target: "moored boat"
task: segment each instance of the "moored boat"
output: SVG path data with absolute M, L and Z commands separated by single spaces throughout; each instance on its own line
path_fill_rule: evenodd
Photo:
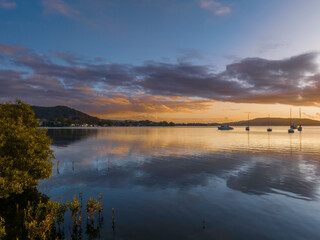
M 268 127 L 267 132 L 272 132 L 272 128 Z M 268 123 L 270 126 L 270 115 L 269 113 L 268 119 Z
M 301 114 L 301 107 L 299 110 L 300 121 L 298 129 L 298 131 L 302 132 L 300 131 L 302 131 L 302 127 Z
M 249 112 L 248 114 L 248 124 L 246 128 L 245 129 L 246 131 L 250 131 L 249 120 Z
M 292 129 L 297 129 L 297 126 L 295 124 L 291 124 L 290 127 Z
M 233 130 L 234 128 L 233 127 L 221 125 L 221 126 L 218 127 L 218 130 Z
M 295 125 L 293 124 L 292 123 L 292 110 L 290 107 L 290 128 L 288 129 L 288 133 L 294 133 L 294 129 L 296 129 Z

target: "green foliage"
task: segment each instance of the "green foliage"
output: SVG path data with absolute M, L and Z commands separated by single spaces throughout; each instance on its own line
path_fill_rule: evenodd
M 34 206 L 29 203 L 25 210 L 25 227 L 28 233 L 28 239 L 32 240 L 39 239 L 48 239 L 50 235 L 51 231 L 54 226 L 59 205 L 60 204 L 49 200 L 45 203 L 40 201 L 37 206 Z
M 3 239 L 25 239 L 28 234 L 25 225 L 25 215 L 24 213 L 29 203 L 30 204 L 35 207 L 36 207 L 40 201 L 46 202 L 50 199 L 46 195 L 42 194 L 35 189 L 26 190 L 21 194 L 13 194 L 9 196 L 11 197 L 5 198 L 0 198 L 0 216 L 5 219 L 6 237 Z
M 68 208 L 68 204 L 66 203 L 58 203 L 57 208 L 56 216 L 57 220 L 57 223 L 60 231 L 61 228 L 61 225 L 65 224 L 64 223 L 64 216 Z
M 6 233 L 4 223 L 5 222 L 3 218 L 1 216 L 0 219 L 0 239 L 3 239 L 6 235 Z
M 51 140 L 46 134 L 46 129 L 38 129 L 39 125 L 39 121 L 34 118 L 34 114 L 29 105 L 17 100 L 15 104 L 9 102 L 4 104 L 0 104 L 0 198 L 5 198 L 10 196 L 10 194 L 21 194 L 25 189 L 29 189 L 38 186 L 38 180 L 47 178 L 51 176 L 53 152 L 50 148 Z
M 77 225 L 77 224 L 81 223 L 81 209 L 82 207 L 80 203 L 79 202 L 78 198 L 74 195 L 73 201 L 70 202 L 69 201 L 68 206 L 72 214 L 73 223 Z
M 75 195 L 73 200 L 66 203 L 61 203 L 50 201 L 49 197 L 34 189 L 24 191 L 22 194 L 11 195 L 10 197 L 0 199 L 0 239 L 9 239 L 39 239 L 43 240 L 47 239 L 52 240 L 61 239 L 65 239 L 65 229 L 64 224 L 65 216 L 69 216 L 68 212 L 70 211 L 72 218 L 65 221 L 72 223 L 72 227 L 70 239 L 83 239 L 83 234 L 81 217 L 82 207 L 82 193 L 79 194 L 79 200 Z M 97 236 L 103 223 L 102 210 L 102 194 L 100 194 L 99 199 L 91 199 L 90 201 L 95 203 L 92 209 L 93 212 L 99 211 L 98 217 L 95 222 L 93 218 L 91 221 L 87 222 L 85 234 L 88 236 L 88 239 L 94 239 L 93 236 Z
M 60 234 L 61 225 L 64 225 L 64 216 L 68 209 L 71 211 L 73 222 L 73 231 L 72 236 L 80 240 L 82 234 L 81 225 L 82 193 L 79 194 L 81 204 L 75 195 L 72 202 L 65 203 L 61 203 L 50 201 L 48 197 L 37 191 L 38 180 L 47 178 L 51 176 L 53 152 L 50 148 L 51 140 L 47 137 L 45 129 L 39 129 L 39 121 L 34 118 L 34 113 L 29 105 L 17 100 L 14 104 L 9 102 L 5 104 L 0 104 L 0 211 L 1 215 L 0 220 L 0 239 L 29 239 L 33 240 L 40 239 L 63 239 L 64 233 Z M 101 194 L 98 200 L 90 198 L 89 204 L 89 208 L 92 213 L 99 211 L 99 225 L 100 223 L 100 212 L 102 212 Z M 56 231 L 55 224 L 59 226 L 59 232 Z
M 97 200 L 90 197 L 87 202 L 87 212 L 86 210 L 87 215 L 87 219 L 91 218 L 93 221 L 94 217 L 94 214 L 96 210 L 96 206 L 98 202 Z
M 100 194 L 99 199 L 99 200 L 94 199 L 90 197 L 87 202 L 87 209 L 86 211 L 87 215 L 87 219 L 95 220 L 94 219 L 95 212 L 102 212 L 103 208 L 102 202 L 102 194 Z

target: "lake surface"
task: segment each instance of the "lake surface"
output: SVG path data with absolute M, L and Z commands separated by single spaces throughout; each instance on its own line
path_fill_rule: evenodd
M 40 183 L 38 189 L 55 200 L 62 201 L 71 200 L 73 196 L 83 190 L 84 202 L 91 196 L 97 198 L 99 193 L 103 193 L 103 222 L 96 239 L 320 239 L 320 127 L 305 127 L 302 133 L 287 134 L 287 127 L 273 127 L 273 132 L 267 134 L 266 127 L 252 127 L 248 134 L 242 126 L 232 131 L 219 131 L 213 127 L 164 127 L 154 128 L 142 127 L 135 128 L 49 129 L 48 133 L 53 140 L 52 148 L 56 156 L 52 177 Z M 112 230 L 112 208 L 115 208 L 116 228 Z M 66 235 L 70 237 L 70 222 L 66 222 Z M 89 238 L 83 230 L 83 239 Z

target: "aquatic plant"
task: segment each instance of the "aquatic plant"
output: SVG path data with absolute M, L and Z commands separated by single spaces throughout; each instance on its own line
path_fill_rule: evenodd
M 58 206 L 58 203 L 49 200 L 46 203 L 41 201 L 35 206 L 29 202 L 27 206 L 24 211 L 25 218 L 24 225 L 28 233 L 28 239 L 32 240 L 39 239 L 47 239 L 50 235 L 51 231 L 54 226 L 56 218 Z
M 66 203 L 58 203 L 56 215 L 57 223 L 59 231 L 61 230 L 61 226 L 62 224 L 64 229 L 64 217 L 66 212 L 68 208 L 68 204 Z
M 94 214 L 96 210 L 96 206 L 98 202 L 97 200 L 92 198 L 93 197 L 90 197 L 87 202 L 86 209 L 87 219 L 90 219 L 90 217 L 93 222 L 94 219 Z
M 103 207 L 102 200 L 103 194 L 101 193 L 100 192 L 99 196 L 97 208 L 97 210 L 99 213 L 99 214 L 103 211 Z
M 116 209 L 112 208 L 112 228 L 115 233 L 116 224 L 115 226 L 115 210 Z
M 88 237 L 88 239 L 95 239 L 100 236 L 100 229 L 103 223 L 103 218 L 101 215 L 101 214 L 103 210 L 102 197 L 102 193 L 99 194 L 99 199 L 97 200 L 90 197 L 88 201 L 87 202 L 87 220 L 91 219 L 90 220 L 92 221 L 87 221 L 86 229 L 86 233 Z M 98 223 L 95 227 L 95 224 L 94 217 L 96 212 L 98 212 Z
M 81 210 L 81 206 L 79 202 L 79 199 L 74 194 L 73 201 L 69 202 L 68 201 L 68 206 L 72 214 L 73 223 L 77 225 L 81 223 L 82 217 Z
M 94 221 L 95 213 L 96 212 L 98 212 L 100 216 L 100 214 L 103 210 L 102 197 L 102 193 L 100 193 L 99 198 L 99 200 L 94 199 L 91 197 L 88 199 L 86 209 L 87 219 L 92 219 L 90 220 Z

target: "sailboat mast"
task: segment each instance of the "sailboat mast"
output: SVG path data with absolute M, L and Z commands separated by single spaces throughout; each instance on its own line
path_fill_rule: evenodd
M 291 123 L 292 113 L 292 109 L 290 107 L 290 127 L 292 123 L 292 121 Z
M 300 120 L 300 127 L 301 125 L 301 108 L 299 108 L 299 112 Z

